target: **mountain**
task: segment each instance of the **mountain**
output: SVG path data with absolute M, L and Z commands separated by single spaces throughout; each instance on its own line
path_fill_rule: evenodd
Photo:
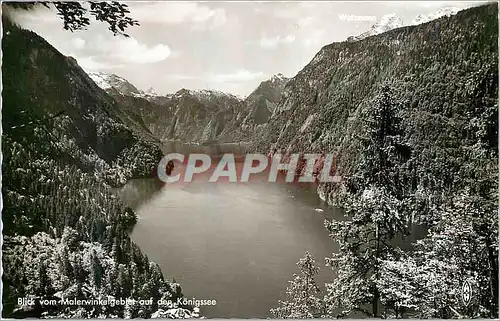
M 281 99 L 267 124 L 256 128 L 248 152 L 315 153 L 334 154 L 334 169 L 343 180 L 339 183 L 319 183 L 316 190 L 322 199 L 346 211 L 345 220 L 326 220 L 325 225 L 340 250 L 326 261 L 337 270 L 332 282 L 317 298 L 325 304 L 312 304 L 306 312 L 313 315 L 319 311 L 335 311 L 334 318 L 369 317 L 452 318 L 466 316 L 471 317 L 498 318 L 498 83 L 498 3 L 491 3 L 413 26 L 402 27 L 355 41 L 333 43 L 323 47 L 316 55 L 286 86 Z M 288 301 L 282 301 L 275 317 L 292 318 L 304 311 L 300 295 L 290 295 Z M 461 288 L 468 278 L 473 281 L 474 304 L 465 306 L 462 297 L 448 295 Z M 390 242 L 380 241 L 386 232 L 386 240 L 413 239 L 417 225 L 426 231 L 406 250 Z M 287 290 L 289 294 L 302 287 L 304 280 L 295 278 Z M 305 257 L 300 263 L 311 262 Z
M 383 33 L 393 29 L 399 28 L 405 26 L 412 25 L 416 25 L 428 22 L 439 18 L 444 16 L 448 17 L 455 14 L 461 10 L 460 8 L 452 7 L 447 7 L 445 8 L 441 8 L 435 12 L 430 14 L 418 14 L 410 23 L 406 22 L 395 14 L 391 14 L 385 15 L 375 24 L 367 31 L 361 34 L 356 36 L 352 36 L 348 37 L 347 41 L 358 41 L 368 37 Z
M 260 83 L 258 87 L 244 100 L 239 112 L 231 123 L 224 130 L 218 139 L 221 141 L 233 142 L 238 141 L 245 141 L 251 139 L 251 136 L 256 127 L 266 124 L 273 113 L 282 95 L 282 92 L 290 79 L 279 73 L 269 79 Z
M 383 15 L 383 17 L 367 31 L 357 36 L 352 36 L 348 38 L 348 41 L 358 41 L 368 37 L 383 33 L 393 29 L 399 28 L 403 26 L 403 20 L 399 17 L 394 14 Z
M 172 95 L 156 98 L 153 101 L 162 108 L 156 109 L 151 118 L 148 114 L 148 123 L 152 132 L 162 139 L 178 139 L 182 141 L 186 141 L 206 143 L 215 140 L 225 127 L 233 118 L 236 112 L 241 104 L 241 100 L 236 96 L 218 91 L 210 90 L 193 90 L 181 89 Z
M 437 11 L 434 13 L 429 14 L 425 15 L 423 14 L 419 14 L 413 19 L 411 23 L 412 25 L 416 25 L 429 22 L 430 21 L 435 20 L 441 17 L 445 16 L 449 17 L 449 16 L 457 14 L 461 9 L 460 8 L 452 7 L 447 7 L 445 8 L 441 8 Z
M 242 102 L 239 97 L 216 90 L 195 90 L 181 89 L 174 94 L 162 95 L 157 94 L 152 88 L 145 92 L 138 90 L 128 81 L 121 77 L 114 75 L 107 75 L 103 73 L 88 73 L 95 79 L 98 85 L 118 101 L 123 112 L 138 123 L 147 128 L 159 140 L 176 139 L 188 142 L 194 142 L 203 143 L 215 140 L 229 122 L 233 120 L 235 114 Z
M 108 74 L 100 72 L 88 72 L 88 74 L 96 84 L 100 87 L 105 90 L 109 90 L 113 88 L 117 90 L 119 93 L 127 95 L 142 94 L 144 93 L 125 79 L 115 74 Z
M 3 14 L 2 63 L 3 102 L 2 111 L 2 194 L 3 247 L 2 259 L 3 301 L 2 316 L 12 318 L 91 318 L 173 316 L 178 308 L 190 314 L 189 307 L 176 306 L 171 309 L 156 303 L 161 298 L 175 300 L 182 295 L 178 284 L 165 280 L 159 266 L 149 260 L 129 237 L 129 232 L 138 218 L 131 208 L 124 205 L 113 193 L 111 187 L 121 185 L 131 178 L 152 177 L 162 154 L 158 145 L 147 139 L 145 130 L 125 113 L 119 103 L 98 86 L 79 66 L 75 59 L 64 56 L 37 34 L 15 26 Z M 39 303 L 40 299 L 58 300 L 63 298 L 98 300 L 114 298 L 153 299 L 153 305 L 145 307 L 132 303 L 105 306 L 61 305 L 46 306 Z M 37 301 L 35 305 L 19 304 L 21 298 Z M 116 85 L 117 78 L 104 80 Z
M 280 74 L 275 75 L 268 80 L 261 82 L 257 88 L 245 99 L 248 108 L 250 119 L 248 120 L 257 125 L 266 123 L 276 106 L 281 97 L 282 92 L 289 80 L 290 79 Z M 267 111 L 262 107 L 267 107 Z
M 145 92 L 137 89 L 128 80 L 116 75 L 108 75 L 103 73 L 91 72 L 89 74 L 99 86 L 120 102 L 120 106 L 128 116 L 147 128 L 157 139 L 177 139 L 183 141 L 206 143 L 218 140 L 225 141 L 247 140 L 255 127 L 267 123 L 281 97 L 282 92 L 289 79 L 280 73 L 263 82 L 243 101 L 239 97 L 216 90 L 191 90 L 183 88 L 173 94 L 159 95 L 151 88 Z
M 450 308 L 460 306 L 460 298 L 451 298 L 447 295 L 458 289 L 468 276 L 474 275 L 474 316 L 498 319 L 498 32 L 498 3 L 472 8 L 422 24 L 394 29 L 358 41 L 334 43 L 324 46 L 306 66 L 286 84 L 283 94 L 267 124 L 255 128 L 247 153 L 267 153 L 276 150 L 282 153 L 318 153 L 333 154 L 336 174 L 343 178 L 341 183 L 319 183 L 316 189 L 321 199 L 346 211 L 346 222 L 334 220 L 325 223 L 334 240 L 341 244 L 341 252 L 326 260 L 338 269 L 337 277 L 326 292 L 325 301 L 329 311 L 348 310 L 338 317 L 355 317 L 361 312 L 355 308 L 364 304 L 375 307 L 366 315 L 377 316 L 377 295 L 384 306 L 396 302 L 394 311 L 408 310 L 410 318 L 452 318 L 470 313 L 463 309 L 458 312 Z M 370 250 L 370 244 L 382 230 L 395 232 L 398 218 L 412 231 L 402 229 L 403 238 L 412 238 L 416 226 L 425 227 L 426 235 L 413 243 L 410 252 L 398 248 L 384 260 L 387 273 L 380 283 L 375 282 L 374 291 L 365 290 L 358 292 L 360 283 L 369 288 L 376 262 L 365 267 Z M 409 287 L 424 289 L 424 295 L 406 291 Z M 298 301 L 290 301 L 283 303 L 286 312 Z M 301 306 L 288 315 L 278 317 L 295 317 Z M 360 271 L 370 271 L 361 277 Z
M 115 74 L 109 74 L 101 72 L 91 71 L 87 73 L 98 86 L 103 89 L 110 94 L 115 94 L 138 97 L 147 99 L 151 99 L 160 95 L 156 93 L 156 92 L 152 86 L 148 90 L 144 91 L 137 88 L 131 83 L 126 79 Z
M 463 146 L 466 137 L 473 137 L 493 150 L 497 144 L 497 107 L 494 102 L 497 98 L 498 53 L 497 4 L 460 11 L 455 15 L 419 25 L 400 28 L 354 42 L 333 43 L 322 48 L 307 66 L 286 84 L 283 95 L 267 124 L 256 128 L 250 150 L 263 152 L 275 148 L 298 152 L 334 152 L 338 154 L 338 168 L 346 177 L 356 168 L 360 141 L 360 116 L 374 102 L 384 84 L 390 85 L 395 93 L 395 99 L 402 104 L 401 112 L 405 121 L 403 126 L 413 146 L 417 146 L 415 163 L 423 164 L 440 180 L 448 180 L 450 173 L 438 169 L 448 167 L 444 159 L 435 160 L 440 164 L 428 164 L 438 148 L 445 150 L 453 146 Z M 471 162 L 474 156 L 466 153 L 466 147 L 460 151 L 456 151 L 455 158 L 445 160 L 452 163 L 461 161 L 463 165 Z M 330 199 L 333 185 L 322 185 L 319 190 L 321 196 Z M 481 129 L 475 127 L 479 118 L 482 122 Z M 441 26 L 437 32 L 435 26 L 436 22 Z

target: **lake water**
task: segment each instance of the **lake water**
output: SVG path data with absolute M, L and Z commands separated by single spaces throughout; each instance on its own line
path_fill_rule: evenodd
M 159 179 L 138 179 L 130 181 L 117 192 L 125 202 L 136 210 L 139 220 L 132 232 L 132 238 L 151 259 L 160 265 L 165 276 L 180 283 L 185 297 L 203 300 L 216 300 L 216 306 L 201 307 L 201 314 L 210 318 L 262 318 L 271 317 L 269 310 L 277 305 L 278 300 L 285 298 L 285 290 L 294 273 L 298 272 L 296 262 L 308 251 L 313 255 L 320 269 L 317 282 L 321 288 L 335 276 L 325 265 L 325 257 L 336 251 L 336 247 L 329 237 L 324 224 L 325 219 L 345 220 L 342 211 L 328 206 L 317 196 L 315 184 L 269 183 L 263 173 L 247 183 L 208 183 L 206 177 L 196 178 L 190 183 L 179 183 L 164 185 Z M 196 153 L 207 153 L 218 159 L 224 153 L 232 152 L 243 155 L 246 147 L 236 144 L 229 144 L 221 146 L 205 146 L 171 143 L 164 146 L 164 153 L 174 152 L 183 154 Z M 408 247 L 416 237 L 425 235 L 425 230 L 417 228 L 410 239 L 400 238 L 395 241 L 400 247 Z M 177 162 L 173 174 L 181 173 L 185 166 Z
M 216 306 L 201 307 L 201 314 L 210 317 L 266 318 L 270 316 L 269 310 L 277 305 L 278 299 L 284 299 L 284 292 L 293 274 L 298 272 L 296 262 L 308 251 L 314 256 L 321 270 L 317 280 L 320 286 L 333 277 L 331 270 L 324 265 L 325 258 L 335 251 L 335 246 L 329 237 L 324 225 L 325 218 L 342 218 L 341 212 L 328 206 L 317 196 L 315 184 L 268 183 L 265 179 L 252 181 L 248 183 L 209 183 L 204 180 L 175 185 L 166 185 L 155 179 L 137 179 L 129 182 L 118 192 L 122 199 L 136 210 L 139 220 L 132 233 L 132 238 L 151 259 L 160 265 L 165 276 L 180 283 L 186 298 L 217 300 Z M 243 154 L 245 148 L 237 145 L 205 146 L 172 144 L 164 146 L 164 152 L 194 153 L 203 152 L 215 155 L 232 151 Z

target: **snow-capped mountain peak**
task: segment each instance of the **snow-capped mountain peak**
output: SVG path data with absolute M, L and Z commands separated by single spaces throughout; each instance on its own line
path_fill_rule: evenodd
M 275 75 L 270 79 L 271 81 L 271 82 L 275 83 L 288 82 L 286 81 L 290 80 L 281 73 L 279 73 Z
M 454 7 L 444 7 L 446 8 L 441 8 L 437 11 L 435 13 L 427 14 L 419 14 L 412 20 L 411 25 L 416 25 L 428 22 L 439 18 L 445 16 L 449 17 L 450 16 L 455 14 L 461 10 L 460 8 Z
M 109 75 L 99 72 L 88 72 L 89 77 L 101 88 L 105 90 L 107 89 L 111 89 L 112 87 L 108 80 Z
M 352 36 L 348 38 L 348 41 L 356 41 L 361 40 L 368 37 L 383 33 L 393 29 L 399 28 L 403 26 L 403 20 L 399 17 L 395 13 L 385 15 L 367 31 L 357 36 Z
M 398 28 L 403 26 L 403 20 L 395 14 L 393 12 L 392 14 L 388 14 L 383 16 L 378 22 L 371 27 L 372 33 L 377 34 L 378 34 L 394 29 Z
M 237 99 L 237 100 L 241 100 L 241 98 L 234 95 L 217 90 L 202 89 L 194 90 L 192 90 L 183 88 L 179 90 L 172 96 L 176 97 L 180 97 L 178 98 L 188 95 L 194 97 L 200 100 L 206 100 L 212 98 L 221 98 L 225 97 Z
M 153 87 L 150 87 L 149 89 L 145 91 L 145 94 L 153 95 L 156 96 L 157 94 Z
M 105 90 L 109 90 L 113 88 L 122 94 L 133 95 L 141 94 L 143 92 L 138 89 L 124 78 L 119 76 L 115 74 L 108 74 L 100 72 L 88 72 L 89 77 L 101 88 Z
M 145 91 L 138 89 L 127 80 L 126 79 L 115 74 L 108 74 L 101 72 L 92 71 L 87 73 L 93 81 L 101 88 L 107 91 L 114 89 L 123 95 L 127 95 L 137 97 L 145 98 L 149 98 L 159 96 L 156 92 L 152 87 Z
M 390 30 L 410 25 L 416 25 L 428 22 L 439 18 L 445 16 L 450 16 L 455 14 L 462 9 L 455 7 L 445 7 L 440 9 L 433 13 L 427 14 L 418 14 L 411 22 L 411 23 L 403 21 L 403 19 L 399 17 L 394 13 L 385 15 L 375 24 L 367 31 L 357 36 L 352 36 L 348 37 L 347 41 L 356 41 L 361 40 L 368 37 L 386 32 Z

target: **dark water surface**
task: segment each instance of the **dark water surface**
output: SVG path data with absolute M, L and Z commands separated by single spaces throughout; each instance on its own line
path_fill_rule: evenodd
M 154 179 L 131 180 L 119 192 L 120 196 L 138 212 L 139 220 L 132 233 L 132 237 L 149 257 L 160 265 L 165 276 L 180 283 L 187 298 L 217 300 L 217 306 L 201 308 L 201 313 L 208 317 L 253 317 L 264 318 L 269 316 L 269 309 L 276 306 L 278 300 L 284 298 L 284 292 L 293 273 L 297 272 L 296 262 L 308 251 L 313 255 L 321 269 L 317 282 L 324 288 L 324 282 L 332 279 L 333 273 L 324 266 L 324 258 L 335 252 L 335 246 L 330 239 L 324 226 L 325 218 L 342 218 L 342 213 L 326 205 L 317 195 L 313 185 L 297 185 L 259 181 L 247 183 L 212 183 L 195 181 L 185 185 L 166 186 Z M 240 152 L 244 150 L 241 146 L 186 146 L 170 144 L 163 151 L 185 153 L 193 152 L 224 153 L 233 150 Z

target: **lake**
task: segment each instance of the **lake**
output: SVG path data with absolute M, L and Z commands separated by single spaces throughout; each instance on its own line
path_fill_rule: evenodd
M 118 191 L 121 198 L 137 212 L 139 219 L 132 232 L 132 237 L 151 260 L 159 264 L 166 278 L 174 279 L 181 284 L 185 297 L 203 300 L 216 300 L 217 305 L 201 307 L 201 314 L 208 317 L 231 318 L 263 318 L 271 316 L 268 311 L 276 305 L 279 299 L 284 299 L 284 292 L 293 274 L 298 272 L 296 262 L 308 251 L 313 255 L 320 267 L 320 274 L 317 280 L 321 287 L 334 276 L 332 271 L 325 266 L 325 257 L 330 256 L 336 249 L 324 226 L 325 219 L 344 219 L 341 211 L 328 206 L 317 196 L 315 184 L 270 183 L 263 179 L 253 180 L 247 183 L 210 183 L 205 180 L 194 180 L 190 183 L 167 185 L 156 179 L 137 179 L 130 181 Z M 164 146 L 164 152 L 190 153 L 203 152 L 216 156 L 227 152 L 244 153 L 244 147 L 236 144 L 220 146 L 203 146 L 172 143 Z M 175 170 L 183 170 L 177 166 Z

